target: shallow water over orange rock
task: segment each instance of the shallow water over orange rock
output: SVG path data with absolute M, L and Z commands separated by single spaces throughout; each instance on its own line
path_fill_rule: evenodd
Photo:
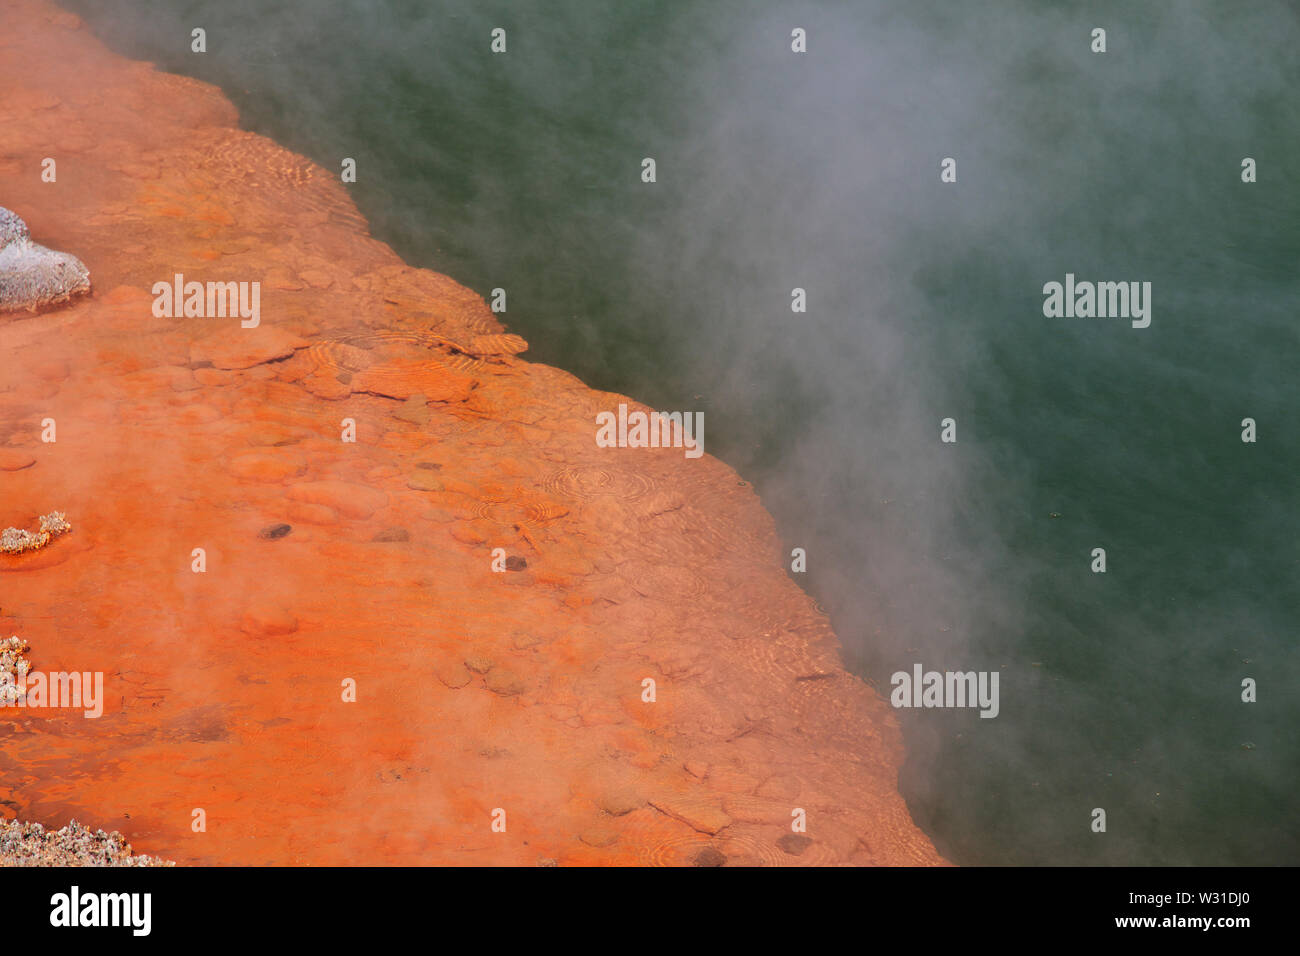
M 98 720 L 67 710 L 0 710 L 0 807 L 4 815 L 60 827 L 70 818 L 126 834 L 137 850 L 192 864 L 467 864 L 942 863 L 896 792 L 901 737 L 887 704 L 842 668 L 829 622 L 786 575 L 773 523 L 746 482 L 723 463 L 670 450 L 596 448 L 594 415 L 630 399 L 590 390 L 568 373 L 526 361 L 481 298 L 446 277 L 407 266 L 367 228 L 336 176 L 238 127 L 235 110 L 217 89 L 112 55 L 72 16 L 37 0 L 16 0 L 0 9 L 0 202 L 25 218 L 36 240 L 79 256 L 90 268 L 95 294 L 60 312 L 0 315 L 0 525 L 33 526 L 37 515 L 63 510 L 75 529 L 39 552 L 0 558 L 0 635 L 26 639 L 35 671 L 103 671 L 106 702 Z M 179 273 L 194 281 L 261 282 L 261 326 L 244 330 L 236 318 L 155 318 L 151 288 Z M 492 571 L 493 548 L 527 562 L 521 570 Z M 807 839 L 791 839 L 794 809 L 807 812 Z M 40 182 L 42 158 L 57 159 L 57 184 Z M 42 442 L 43 420 L 55 419 L 56 442 Z M 656 702 L 642 702 L 644 679 L 656 681 Z M 193 832 L 194 810 L 205 811 L 206 832 Z M 505 810 L 505 833 L 491 828 L 495 810 Z M 207 570 L 191 569 L 201 547 Z

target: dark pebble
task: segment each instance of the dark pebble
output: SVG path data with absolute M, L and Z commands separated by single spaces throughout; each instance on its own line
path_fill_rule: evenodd
M 721 867 L 726 861 L 726 857 L 717 849 L 713 847 L 705 847 L 693 858 L 693 865 L 699 867 Z
M 521 556 L 512 556 L 505 558 L 505 568 L 509 571 L 524 571 L 527 567 L 527 562 L 525 558 Z
M 416 462 L 415 468 L 430 470 L 441 470 L 441 464 L 427 461 Z
M 263 528 L 259 533 L 259 536 L 268 540 L 276 540 L 286 536 L 292 531 L 292 526 L 285 523 L 280 523 Z
M 404 527 L 391 527 L 378 532 L 371 540 L 375 542 L 406 542 L 410 540 L 409 532 Z
M 803 835 L 792 833 L 787 833 L 776 841 L 778 846 L 784 851 L 789 854 L 799 856 L 813 843 L 811 839 Z

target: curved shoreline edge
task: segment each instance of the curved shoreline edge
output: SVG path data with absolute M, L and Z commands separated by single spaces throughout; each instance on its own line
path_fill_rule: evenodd
M 896 790 L 902 738 L 888 704 L 844 668 L 828 620 L 784 573 L 774 523 L 748 486 L 724 463 L 667 450 L 597 448 L 594 416 L 635 400 L 589 389 L 568 372 L 529 362 L 480 297 L 443 275 L 410 267 L 373 238 L 337 176 L 239 127 L 235 109 L 217 88 L 111 54 L 75 17 L 42 0 L 17 0 L 0 11 L 0 200 L 55 246 L 78 255 L 95 277 L 95 293 L 54 314 L 0 316 L 0 348 L 16 370 L 0 401 L 0 525 L 19 525 L 56 500 L 78 529 L 19 563 L 0 555 L 0 630 L 29 642 L 37 669 L 105 674 L 105 713 L 94 721 L 54 710 L 0 713 L 1 800 L 17 817 L 56 826 L 73 817 L 124 832 L 145 852 L 187 864 L 944 864 Z M 260 284 L 260 321 L 158 315 L 151 289 L 177 275 L 200 282 Z M 58 182 L 41 183 L 41 160 L 58 158 Z M 496 548 L 516 559 L 508 572 L 491 570 Z

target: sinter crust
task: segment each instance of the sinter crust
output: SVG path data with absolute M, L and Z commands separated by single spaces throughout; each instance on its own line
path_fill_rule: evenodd
M 10 210 L 0 207 L 0 312 L 26 310 L 31 312 L 61 304 L 90 291 L 90 277 L 86 266 L 74 256 L 53 250 L 31 241 L 26 223 Z

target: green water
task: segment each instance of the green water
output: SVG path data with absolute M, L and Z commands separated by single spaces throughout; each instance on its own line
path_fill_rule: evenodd
M 707 449 L 751 477 L 789 544 L 809 550 L 809 573 L 795 576 L 829 611 L 856 669 L 887 693 L 890 674 L 920 661 L 927 669 L 1000 670 L 1000 714 L 901 710 L 910 755 L 900 782 L 916 820 L 957 863 L 1298 863 L 1297 531 L 1300 196 L 1294 158 L 1300 145 L 1300 16 L 1289 3 L 1090 4 L 1085 14 L 1047 3 L 504 2 L 67 0 L 115 50 L 222 85 L 249 127 L 335 170 L 345 155 L 359 164 L 353 194 L 375 232 L 410 262 L 449 274 L 482 293 L 507 288 L 507 323 L 531 341 L 531 357 L 665 409 L 705 412 Z M 1152 323 L 1043 317 L 1042 285 L 1070 272 L 1085 280 L 1152 282 Z M 790 52 L 791 27 L 808 30 L 808 54 Z M 508 53 L 489 54 L 491 28 L 507 30 Z M 939 182 L 940 159 L 958 159 L 957 183 Z M 1243 677 L 1259 681 L 1259 703 L 1240 702 Z M 808 313 L 790 312 L 793 287 L 808 289 Z M 957 444 L 939 442 L 939 421 L 957 420 Z M 208 53 L 190 53 L 189 33 L 206 28 Z M 657 159 L 658 183 L 639 181 L 644 156 Z M 1089 832 L 1094 807 L 1107 810 L 1107 833 Z M 1259 423 L 1256 444 L 1239 440 L 1244 417 Z M 1093 548 L 1106 548 L 1107 573 L 1090 572 Z M 1095 26 L 1107 28 L 1107 52 L 1089 50 Z M 1258 182 L 1240 181 L 1245 156 L 1258 162 Z

